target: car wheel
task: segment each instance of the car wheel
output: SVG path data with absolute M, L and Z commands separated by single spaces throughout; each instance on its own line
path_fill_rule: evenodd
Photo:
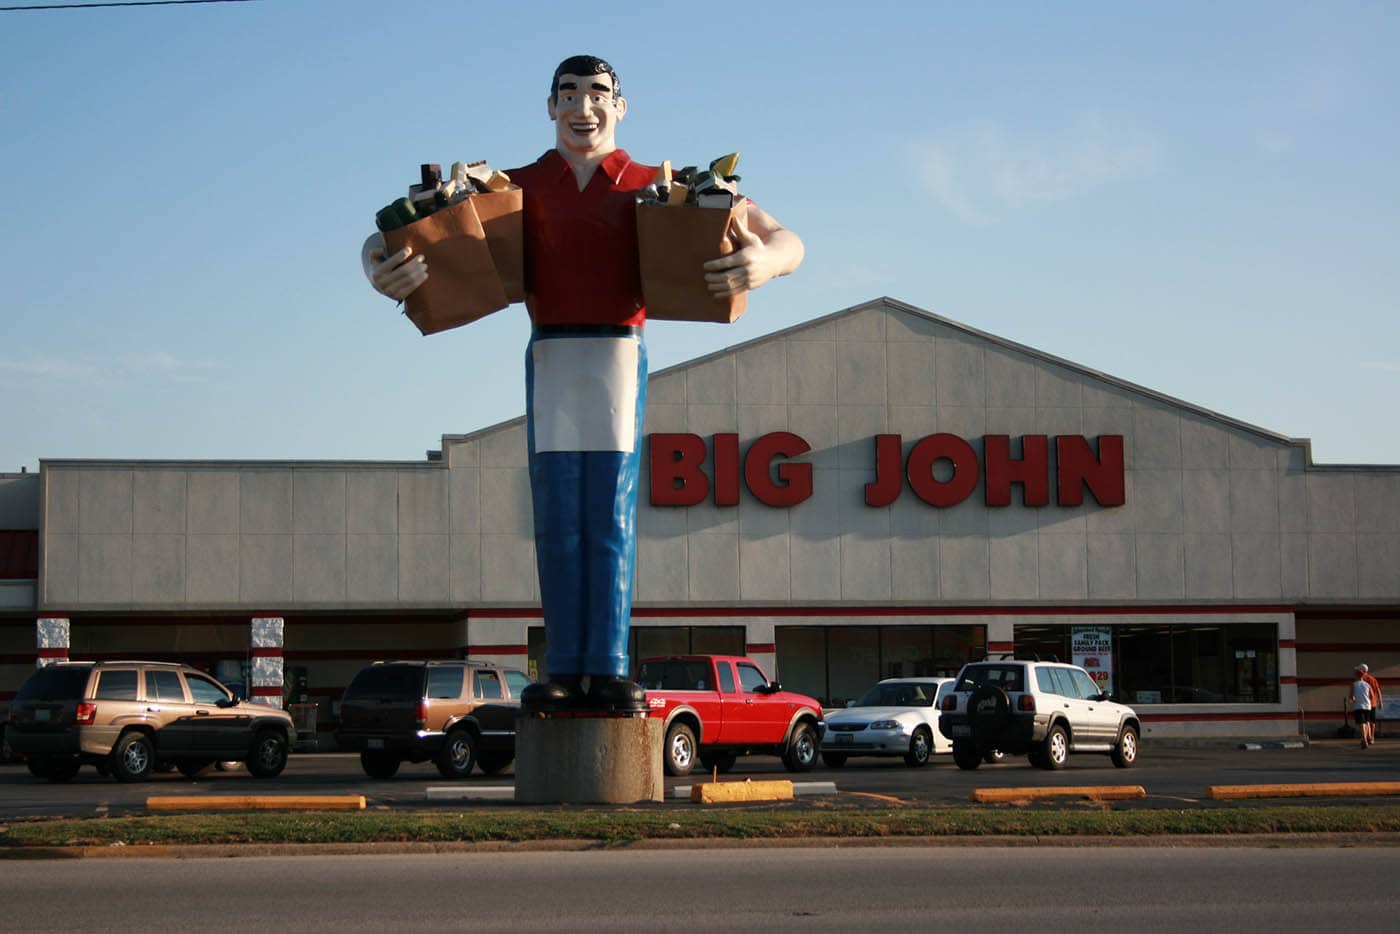
M 920 727 L 915 730 L 911 738 L 909 748 L 904 757 L 906 764 L 911 767 L 923 767 L 928 763 L 932 748 L 932 737 L 927 729 Z
M 816 765 L 819 744 L 816 732 L 810 723 L 803 722 L 796 725 L 783 756 L 784 766 L 791 772 L 803 772 L 811 770 Z
M 848 758 L 846 754 L 838 753 L 829 753 L 825 752 L 820 756 L 825 765 L 832 768 L 841 768 L 845 766 Z
M 477 763 L 484 774 L 491 775 L 497 774 L 510 765 L 513 760 L 513 756 L 499 753 L 481 753 L 478 758 Z
M 246 763 L 249 773 L 258 778 L 274 778 L 284 770 L 288 757 L 289 745 L 285 735 L 278 730 L 270 729 L 261 731 L 255 738 L 252 751 Z
M 464 779 L 469 776 L 476 762 L 476 740 L 469 730 L 465 728 L 452 729 L 447 735 L 443 745 L 434 762 L 441 776 L 448 779 Z
M 1037 765 L 1048 770 L 1058 770 L 1064 768 L 1067 761 L 1069 749 L 1068 735 L 1062 725 L 1056 724 L 1050 728 L 1044 741 Z
M 1125 726 L 1120 733 L 1118 740 L 1111 754 L 1114 765 L 1120 768 L 1129 768 L 1135 765 L 1137 759 L 1139 746 L 1139 736 L 1137 730 L 1130 726 Z
M 737 754 L 730 752 L 700 752 L 699 757 L 701 765 L 708 770 L 717 770 L 720 774 L 728 773 L 737 762 Z
M 964 740 L 955 740 L 953 744 L 952 753 L 956 765 L 962 770 L 976 770 L 982 762 L 982 755 L 972 743 Z
M 208 760 L 181 760 L 176 763 L 176 767 L 181 774 L 189 779 L 194 779 L 205 769 L 211 764 Z
M 114 777 L 121 782 L 138 782 L 147 780 L 153 771 L 155 763 L 154 749 L 150 740 L 145 734 L 137 732 L 129 732 L 120 737 L 109 758 L 110 769 Z
M 694 766 L 696 754 L 696 742 L 694 734 L 690 727 L 683 723 L 674 723 L 667 732 L 663 752 L 663 765 L 667 775 L 680 776 L 688 774 Z
M 983 761 L 989 764 L 995 764 L 1004 760 L 1005 754 L 999 749 L 995 748 L 991 748 L 983 755 Z
M 370 777 L 376 779 L 388 779 L 393 777 L 399 769 L 402 760 L 391 754 L 377 751 L 363 751 L 360 756 L 360 760 L 363 771 Z

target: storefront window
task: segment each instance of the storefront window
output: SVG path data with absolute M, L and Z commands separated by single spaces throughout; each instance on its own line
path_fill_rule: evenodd
M 833 627 L 778 627 L 776 634 L 778 670 L 784 687 L 816 697 L 827 707 L 840 707 L 857 698 L 882 678 L 899 677 L 953 676 L 967 660 L 980 659 L 985 653 L 985 626 L 903 626 Z
M 1133 704 L 1277 703 L 1278 697 L 1277 627 L 1272 624 L 1162 624 L 1146 626 L 1110 626 L 1113 641 L 1112 692 L 1122 702 Z M 1071 647 L 1075 626 L 1017 626 L 1016 631 L 1016 656 L 1076 660 Z

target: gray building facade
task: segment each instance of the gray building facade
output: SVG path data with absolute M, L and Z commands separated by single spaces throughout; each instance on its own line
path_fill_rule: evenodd
M 883 675 L 942 673 L 986 652 L 1030 651 L 1091 660 L 1121 699 L 1139 706 L 1149 736 L 1283 736 L 1335 730 L 1351 666 L 1365 659 L 1384 684 L 1400 673 L 1400 466 L 1317 466 L 1307 442 L 1274 434 L 894 301 L 882 298 L 652 375 L 649 383 L 632 644 L 636 655 L 713 650 L 753 654 L 789 686 L 837 706 Z M 318 702 L 324 726 L 352 673 L 372 658 L 472 656 L 504 662 L 538 675 L 543 653 L 526 460 L 524 418 L 443 440 L 423 462 L 250 462 L 42 461 L 39 474 L 0 476 L 0 536 L 38 551 L 35 578 L 0 569 L 0 697 L 10 696 L 35 662 L 37 620 L 68 620 L 69 657 L 169 657 L 206 664 L 224 677 L 247 676 L 254 653 L 248 638 L 252 618 L 285 619 L 286 696 Z

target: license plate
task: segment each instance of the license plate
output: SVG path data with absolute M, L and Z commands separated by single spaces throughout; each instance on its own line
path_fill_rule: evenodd
M 851 744 L 853 741 L 853 736 L 850 734 L 836 734 L 834 738 L 837 744 Z
M 371 738 L 366 741 L 366 745 L 368 749 L 377 750 L 382 750 L 384 747 L 384 740 L 376 738 Z
M 35 722 L 44 722 L 50 720 L 51 711 L 47 709 L 37 709 L 33 711 Z
M 968 737 L 971 733 L 970 726 L 966 725 L 952 725 L 950 728 L 950 734 L 955 737 Z

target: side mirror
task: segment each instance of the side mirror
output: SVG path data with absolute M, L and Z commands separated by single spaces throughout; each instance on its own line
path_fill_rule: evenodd
M 233 696 L 221 699 L 216 704 L 217 707 L 222 708 L 230 708 L 236 706 L 241 700 L 239 696 L 235 693 Z

